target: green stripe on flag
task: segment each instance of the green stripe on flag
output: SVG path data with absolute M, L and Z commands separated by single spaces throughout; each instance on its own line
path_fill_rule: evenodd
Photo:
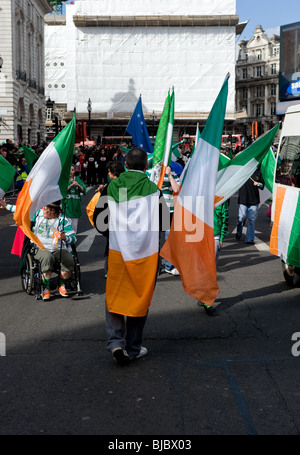
M 39 160 L 39 155 L 38 155 L 34 152 L 32 148 L 27 147 L 23 145 L 22 144 L 21 150 L 23 151 L 25 159 L 26 159 L 26 163 L 28 167 L 29 172 L 30 172 L 33 166 L 33 164 L 38 158 Z
M 296 267 L 300 267 L 300 193 L 299 191 L 297 205 L 295 213 L 294 220 L 291 231 L 289 241 L 286 263 L 292 265 Z
M 261 164 L 261 171 L 265 184 L 266 187 L 272 194 L 273 190 L 273 184 L 275 169 L 276 162 L 274 154 L 271 148 L 270 148 L 268 152 L 264 158 Z
M 123 173 L 116 179 L 112 180 L 108 186 L 108 197 L 113 199 L 118 203 L 147 196 L 155 193 L 159 190 L 153 182 L 149 180 L 148 176 L 144 173 L 136 171 L 128 171 L 130 172 Z
M 6 192 L 7 192 L 11 185 L 15 175 L 16 171 L 16 170 L 5 158 L 0 155 L 0 197 L 2 198 Z
M 169 119 L 168 124 L 166 141 L 165 143 L 164 158 L 163 162 L 169 166 L 171 162 L 172 141 L 173 136 L 174 122 L 175 99 L 175 97 L 174 88 L 171 95 L 170 106 Z
M 212 145 L 216 148 L 220 150 L 224 123 L 224 118 L 226 110 L 227 99 L 228 93 L 228 85 L 229 75 L 227 75 L 219 93 L 211 110 L 208 118 L 205 124 L 205 126 L 201 134 L 201 139 Z
M 154 146 L 153 157 L 153 166 L 162 161 L 164 152 L 166 138 L 166 134 L 169 120 L 170 106 L 170 93 L 168 92 L 159 124 L 157 132 Z
M 220 154 L 219 161 L 219 165 L 218 170 L 222 169 L 230 162 L 230 158 L 227 156 L 221 153 Z
M 75 116 L 73 118 L 53 140 L 55 148 L 59 156 L 61 163 L 61 174 L 58 182 L 61 194 L 64 199 L 67 193 L 68 184 L 73 156 L 75 140 L 75 131 L 76 121 Z

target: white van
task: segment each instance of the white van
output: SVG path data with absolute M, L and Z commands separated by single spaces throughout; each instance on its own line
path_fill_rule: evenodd
M 286 113 L 282 128 L 276 160 L 276 169 L 274 177 L 272 213 L 271 217 L 273 224 L 270 245 L 270 252 L 281 257 L 284 276 L 288 285 L 293 287 L 300 284 L 300 175 L 300 103 L 289 108 Z

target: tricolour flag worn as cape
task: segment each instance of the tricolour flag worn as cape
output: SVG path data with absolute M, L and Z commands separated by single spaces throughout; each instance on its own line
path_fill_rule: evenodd
M 271 234 L 270 247 L 270 252 L 275 255 L 280 257 L 285 262 L 289 265 L 300 268 L 300 190 L 294 187 L 278 186 L 276 191 L 275 212 L 274 221 Z
M 13 181 L 16 171 L 16 170 L 5 158 L 0 155 L 0 199 L 2 199 L 7 191 L 8 191 Z
M 174 214 L 170 233 L 161 251 L 161 256 L 168 260 L 179 270 L 184 290 L 188 294 L 209 306 L 215 301 L 219 291 L 216 274 L 214 235 L 214 201 L 216 177 L 219 161 L 220 150 L 228 92 L 228 75 L 213 106 L 197 144 L 195 151 L 191 159 L 184 182 L 174 207 Z
M 132 137 L 134 145 L 143 149 L 148 153 L 153 153 L 153 146 L 150 139 L 147 128 L 142 109 L 142 105 L 141 96 L 140 96 L 136 106 L 126 130 Z
M 109 244 L 108 271 L 106 287 L 106 300 L 108 311 L 129 316 L 137 317 L 146 315 L 154 292 L 158 261 L 159 241 L 159 191 L 156 185 L 150 181 L 146 174 L 138 171 L 131 170 L 122 174 L 108 185 L 109 227 Z
M 273 142 L 280 125 L 279 124 L 260 137 L 247 148 L 237 155 L 231 160 L 224 164 L 224 167 L 220 166 L 218 171 L 215 195 L 215 207 L 216 207 L 224 202 L 237 192 L 252 175 L 262 161 L 269 150 L 271 145 Z
M 44 249 L 44 247 L 37 237 L 31 232 L 31 221 L 36 211 L 49 204 L 55 201 L 63 199 L 67 193 L 67 188 L 72 161 L 75 139 L 75 126 L 76 122 L 75 116 L 54 139 L 45 150 L 40 157 L 29 174 L 19 195 L 16 206 L 16 211 L 14 215 L 15 222 L 32 241 L 37 244 L 39 248 Z

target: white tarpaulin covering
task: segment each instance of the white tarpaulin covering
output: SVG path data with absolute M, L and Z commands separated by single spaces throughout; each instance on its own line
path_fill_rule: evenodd
M 75 14 L 92 15 L 151 15 L 158 14 L 189 15 L 193 14 L 198 15 L 225 15 L 236 14 L 236 0 L 75 0 Z
M 235 73 L 235 53 L 236 33 L 235 26 L 203 26 L 117 27 L 76 27 L 72 16 L 81 15 L 147 15 L 167 14 L 224 15 L 235 14 L 235 0 L 212 1 L 202 0 L 177 1 L 103 0 L 77 0 L 74 5 L 67 5 L 66 25 L 56 26 L 47 26 L 45 31 L 46 63 L 46 96 L 58 103 L 67 103 L 68 110 L 73 110 L 75 106 L 77 112 L 87 112 L 87 99 L 92 99 L 93 113 L 112 113 L 132 112 L 141 93 L 144 113 L 155 111 L 161 113 L 168 88 L 175 87 L 175 110 L 177 114 L 209 112 L 227 73 L 231 72 L 227 110 L 227 114 L 234 113 Z

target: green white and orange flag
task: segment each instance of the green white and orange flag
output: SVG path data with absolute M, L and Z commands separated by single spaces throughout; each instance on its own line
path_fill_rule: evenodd
M 16 170 L 5 158 L 0 155 L 0 199 L 2 199 L 7 191 L 8 191 L 13 181 L 16 171 Z
M 300 267 L 300 194 L 299 189 L 292 187 L 278 186 L 276 191 L 275 208 L 275 213 L 270 242 L 270 252 L 275 255 L 280 257 L 286 264 L 296 267 Z
M 130 170 L 120 175 L 118 179 L 114 179 L 108 187 L 109 227 L 109 243 L 108 272 L 106 286 L 106 299 L 107 307 L 110 312 L 136 317 L 145 316 L 150 305 L 155 286 L 159 247 L 159 191 L 156 184 L 149 179 L 146 174 L 138 171 Z
M 151 175 L 151 180 L 155 182 L 160 189 L 162 188 L 163 182 L 165 176 L 166 168 L 170 165 L 172 153 L 172 143 L 174 123 L 174 114 L 175 98 L 174 89 L 172 89 L 172 94 L 168 93 L 165 103 L 162 115 L 160 121 L 154 145 L 153 160 L 153 169 Z
M 244 183 L 249 179 L 268 152 L 279 128 L 280 124 L 279 124 L 261 136 L 247 148 L 237 155 L 231 160 L 220 165 L 218 170 L 215 194 L 215 207 L 223 203 L 239 190 Z
M 62 199 L 66 196 L 71 164 L 72 164 L 73 152 L 75 140 L 75 126 L 76 122 L 75 116 L 54 139 L 41 155 L 29 174 L 18 197 L 14 218 L 16 223 L 28 237 L 42 249 L 44 249 L 44 247 L 37 237 L 31 232 L 31 221 L 36 211 L 49 204 Z
M 219 162 L 220 149 L 228 92 L 228 83 L 229 75 L 227 75 L 219 94 L 213 106 L 197 144 L 189 165 L 186 176 L 174 207 L 174 214 L 170 233 L 160 253 L 162 257 L 168 260 L 179 270 L 184 290 L 188 294 L 209 306 L 215 301 L 219 291 L 216 272 L 214 236 L 214 201 L 216 178 Z

